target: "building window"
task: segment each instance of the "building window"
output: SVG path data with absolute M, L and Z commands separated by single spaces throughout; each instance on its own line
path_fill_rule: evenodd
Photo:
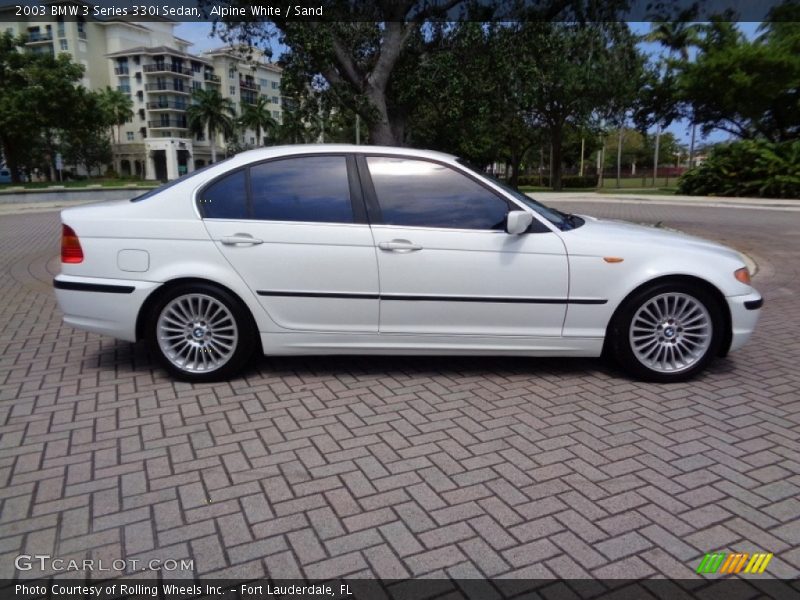
M 200 73 L 201 71 L 201 64 L 196 62 L 193 62 L 192 65 L 192 69 L 194 73 Z
M 271 84 L 272 89 L 275 90 L 279 88 L 279 85 L 277 81 L 272 81 Z
M 266 89 L 268 83 L 266 79 L 260 78 L 259 80 L 259 84 L 262 88 Z
M 281 114 L 280 111 L 274 110 L 272 112 L 274 118 L 278 119 L 279 118 Z
M 236 77 L 236 71 L 234 68 L 230 68 L 229 71 L 229 79 L 235 79 Z
M 60 16 L 57 23 L 57 34 L 60 38 L 65 36 L 65 25 L 62 18 Z
M 196 90 L 198 89 L 202 89 L 202 82 L 198 81 L 192 81 L 192 88 Z
M 67 51 L 68 49 L 68 41 L 65 39 L 60 39 L 59 44 L 60 42 L 60 49 L 64 51 Z
M 127 141 L 134 141 L 134 133 L 132 132 L 128 132 L 126 133 Z
M 236 88 L 235 86 L 231 86 L 229 87 L 230 95 L 232 96 L 236 95 Z
M 272 99 L 271 98 L 273 104 L 279 104 L 279 97 L 275 96 L 273 96 Z

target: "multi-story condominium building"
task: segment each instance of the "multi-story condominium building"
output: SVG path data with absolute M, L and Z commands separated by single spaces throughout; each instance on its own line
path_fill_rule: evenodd
M 225 47 L 198 55 L 188 53 L 191 43 L 174 35 L 175 23 L 167 21 L 142 23 L 118 20 L 102 20 L 71 21 L 58 20 L 51 22 L 7 22 L 2 25 L 9 32 L 27 37 L 26 50 L 56 55 L 63 52 L 69 54 L 73 61 L 84 66 L 83 85 L 90 89 L 102 89 L 108 86 L 128 94 L 133 101 L 133 117 L 118 130 L 119 139 L 113 139 L 114 168 L 122 175 L 136 175 L 151 179 L 172 179 L 211 162 L 211 146 L 206 134 L 192 135 L 186 112 L 195 89 L 214 89 L 233 102 L 237 115 L 241 115 L 244 104 L 254 104 L 260 95 L 268 98 L 272 118 L 281 122 L 283 105 L 280 91 L 281 69 L 267 60 L 262 53 Z M 255 146 L 259 137 L 255 131 L 246 130 L 239 133 L 238 146 Z M 219 133 L 216 142 L 218 159 L 224 156 L 225 141 Z

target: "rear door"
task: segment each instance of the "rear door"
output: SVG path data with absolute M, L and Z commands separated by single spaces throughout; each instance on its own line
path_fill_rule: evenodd
M 257 295 L 264 309 L 279 326 L 292 330 L 358 332 L 376 332 L 378 327 L 378 272 L 373 240 L 367 220 L 353 158 L 342 154 L 314 155 L 284 157 L 250 165 L 213 182 L 198 194 L 198 204 L 211 237 L 232 266 Z

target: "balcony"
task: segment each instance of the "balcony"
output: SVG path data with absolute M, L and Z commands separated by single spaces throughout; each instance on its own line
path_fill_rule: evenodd
M 172 110 L 185 111 L 189 105 L 185 102 L 156 101 L 158 102 L 148 102 L 146 106 L 151 110 Z
M 164 129 L 169 128 L 184 129 L 188 129 L 188 121 L 185 119 L 164 119 L 156 121 L 148 121 L 148 127 L 152 129 Z
M 192 69 L 183 67 L 175 64 L 161 63 L 154 63 L 156 64 L 145 65 L 142 70 L 146 73 L 162 73 L 166 72 L 191 77 L 193 73 Z
M 243 80 L 245 79 L 240 79 L 240 88 L 247 90 L 259 91 L 261 90 L 261 86 L 251 81 Z
M 221 84 L 221 78 L 218 76 L 211 73 L 204 73 L 204 80 L 210 82 L 218 84 Z
M 27 42 L 28 44 L 39 43 L 52 42 L 53 38 L 53 35 L 51 31 L 43 32 L 39 32 L 35 31 L 33 32 L 29 32 Z
M 127 66 L 118 66 L 120 67 L 115 67 L 114 71 L 115 75 L 129 75 L 129 67 Z
M 149 83 L 144 86 L 147 92 L 156 92 L 171 91 L 187 95 L 191 94 L 191 89 L 182 85 L 176 85 L 173 83 L 163 83 Z

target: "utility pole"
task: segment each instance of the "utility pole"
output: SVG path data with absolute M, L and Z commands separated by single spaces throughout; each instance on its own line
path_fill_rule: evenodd
M 356 114 L 355 133 L 355 143 L 356 145 L 360 145 L 360 116 L 357 112 Z
M 688 167 L 690 170 L 693 166 L 693 161 L 695 144 L 695 140 L 696 124 L 692 122 L 691 133 L 691 139 L 688 157 Z
M 580 162 L 579 175 L 582 177 L 584 174 L 584 161 L 585 143 L 585 139 L 583 136 L 581 139 L 581 149 Z

